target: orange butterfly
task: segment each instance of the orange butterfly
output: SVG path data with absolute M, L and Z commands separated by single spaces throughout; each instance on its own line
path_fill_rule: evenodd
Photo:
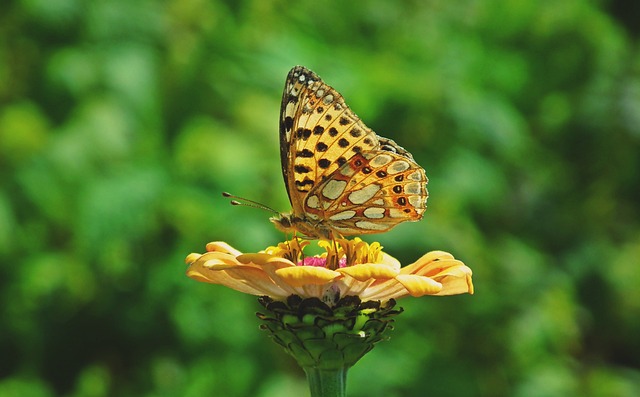
M 282 99 L 280 123 L 280 144 L 282 171 L 293 212 L 270 218 L 277 228 L 285 232 L 298 232 L 312 238 L 332 239 L 339 236 L 386 232 L 401 222 L 421 220 L 425 210 L 428 194 L 426 186 L 428 181 L 424 169 L 415 162 L 411 154 L 391 140 L 379 136 L 364 124 L 346 104 L 341 94 L 321 80 L 316 74 L 302 66 L 296 66 L 288 74 Z

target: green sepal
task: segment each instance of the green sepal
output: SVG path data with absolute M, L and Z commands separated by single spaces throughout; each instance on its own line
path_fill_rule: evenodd
M 260 297 L 259 302 L 268 310 L 266 314 L 256 313 L 263 322 L 261 329 L 269 331 L 271 338 L 296 359 L 301 367 L 331 370 L 351 367 L 378 342 L 389 338 L 388 334 L 392 329 L 393 316 L 403 312 L 402 308 L 395 308 L 396 302 L 392 299 L 384 303 L 377 301 L 362 302 L 358 296 L 347 296 L 340 299 L 331 307 L 318 298 L 302 298 L 296 295 L 291 295 L 284 301 L 276 301 L 266 296 Z

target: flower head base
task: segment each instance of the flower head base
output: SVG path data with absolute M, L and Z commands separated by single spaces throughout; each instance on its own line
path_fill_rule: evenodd
M 379 243 L 369 244 L 357 238 L 351 240 L 319 241 L 318 245 L 326 251 L 317 256 L 304 256 L 304 250 L 310 241 L 295 238 L 254 254 L 243 254 L 225 243 L 217 242 L 207 244 L 207 252 L 203 254 L 190 254 L 185 261 L 189 264 L 187 275 L 199 281 L 223 285 L 245 293 L 261 296 L 267 296 L 275 300 L 283 301 L 292 294 L 305 298 L 315 297 L 331 305 L 335 304 L 343 296 L 358 296 L 362 301 L 373 300 L 387 301 L 411 295 L 415 297 L 427 295 L 449 295 L 473 292 L 470 269 L 450 254 L 442 251 L 431 251 L 407 267 L 402 267 L 396 259 L 385 253 Z
M 274 301 L 266 296 L 259 299 L 268 314 L 257 313 L 258 317 L 264 322 L 261 328 L 268 331 L 273 340 L 280 345 L 297 360 L 300 366 L 306 369 L 311 368 L 323 370 L 331 370 L 351 367 L 365 354 L 372 349 L 374 344 L 382 340 L 388 339 L 386 332 L 391 330 L 392 317 L 402 312 L 402 308 L 394 309 L 395 300 L 390 300 L 383 304 L 378 301 L 363 302 L 357 297 L 351 296 L 340 299 L 333 308 L 315 298 L 303 299 L 292 294 L 286 301 Z

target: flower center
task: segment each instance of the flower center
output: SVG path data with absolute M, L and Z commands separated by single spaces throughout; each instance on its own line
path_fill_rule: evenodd
M 369 244 L 357 237 L 352 240 L 344 239 L 329 240 L 318 240 L 318 246 L 327 251 L 321 255 L 309 256 L 304 255 L 304 248 L 309 245 L 309 241 L 295 237 L 291 240 L 280 243 L 275 247 L 269 247 L 264 252 L 287 259 L 299 266 L 305 266 L 324 267 L 330 269 L 334 269 L 366 263 L 379 263 L 382 259 L 382 247 L 376 242 Z
M 297 262 L 297 266 L 304 266 L 323 267 L 327 267 L 327 258 L 325 257 L 311 256 L 313 257 L 304 257 L 303 260 Z M 338 265 L 339 269 L 347 266 L 347 262 L 346 258 L 340 258 Z

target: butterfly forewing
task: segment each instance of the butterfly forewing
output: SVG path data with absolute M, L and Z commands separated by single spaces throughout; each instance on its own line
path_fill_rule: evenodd
M 342 96 L 331 87 L 327 85 L 314 73 L 303 67 L 294 67 L 288 76 L 283 97 L 281 121 L 281 155 L 283 174 L 290 198 L 295 211 L 309 191 L 323 178 L 331 174 L 357 152 L 379 147 L 377 137 L 346 105 Z
M 384 232 L 401 222 L 419 220 L 426 207 L 427 192 L 426 187 L 427 179 L 423 169 L 413 161 L 412 155 L 389 139 L 379 137 L 360 120 L 349 108 L 340 94 L 321 80 L 316 74 L 301 66 L 297 66 L 291 70 L 287 78 L 281 106 L 280 135 L 282 170 L 293 211 L 289 220 L 293 228 L 313 237 L 323 237 L 334 232 L 347 235 Z

